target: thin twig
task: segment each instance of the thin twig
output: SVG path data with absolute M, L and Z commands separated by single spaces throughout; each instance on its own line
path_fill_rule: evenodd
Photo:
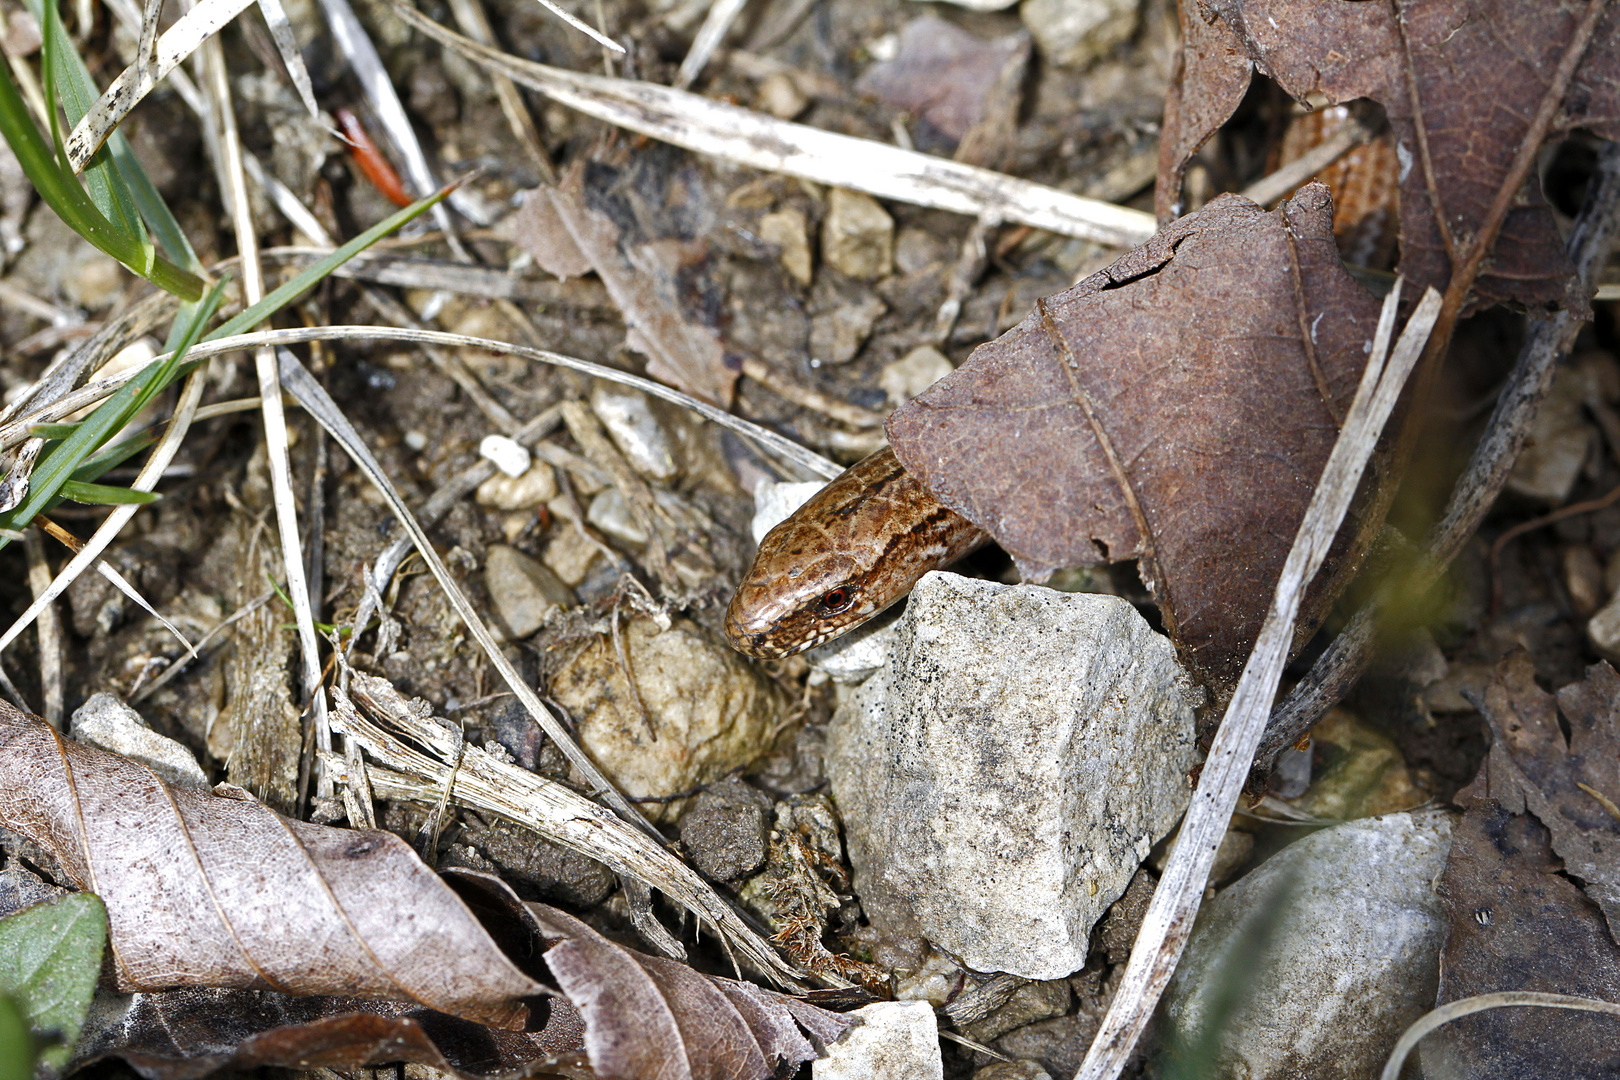
M 1479 527 L 1503 487 L 1526 440 L 1537 411 L 1550 386 L 1558 360 L 1570 350 L 1583 321 L 1566 311 L 1531 324 L 1512 372 L 1466 470 L 1457 482 L 1440 522 L 1430 532 L 1422 559 L 1403 576 L 1381 589 L 1354 616 L 1299 684 L 1275 707 L 1255 761 L 1258 772 L 1270 771 L 1278 754 L 1298 741 L 1323 714 L 1345 695 L 1371 659 L 1378 622 L 1393 601 L 1421 598 L 1441 577 Z M 1620 227 L 1620 143 L 1610 142 L 1601 149 L 1585 204 L 1566 243 L 1570 261 L 1587 288 L 1601 270 Z
M 1501 552 L 1509 542 L 1524 534 L 1572 517 L 1601 510 L 1620 500 L 1620 485 L 1617 485 L 1603 496 L 1577 503 L 1569 504 L 1542 516 L 1513 526 L 1499 535 L 1491 545 L 1488 562 L 1488 570 L 1491 583 L 1490 617 L 1494 618 L 1499 611 L 1501 598 L 1500 561 Z

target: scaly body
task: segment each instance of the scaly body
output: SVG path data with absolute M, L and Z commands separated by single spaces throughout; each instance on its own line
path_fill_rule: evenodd
M 766 535 L 753 564 L 737 588 L 727 613 L 726 632 L 733 646 L 745 654 L 763 658 L 783 657 L 811 648 L 858 626 L 906 595 L 924 573 L 950 564 L 988 541 L 987 535 L 938 501 L 904 470 L 890 448 L 884 448 L 852 466 Z

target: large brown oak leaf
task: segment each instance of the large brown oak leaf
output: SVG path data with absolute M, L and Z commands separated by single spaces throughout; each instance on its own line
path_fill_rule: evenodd
M 1365 366 L 1381 305 L 1343 269 L 1333 239 L 1331 201 L 1323 185 L 1310 185 L 1274 214 L 1236 196 L 1223 196 L 1070 290 L 1046 299 L 1017 328 L 976 350 L 962 367 L 892 415 L 887 428 L 899 460 L 945 503 L 987 531 L 1014 557 L 1027 580 L 1042 581 L 1055 569 L 1136 558 L 1174 638 L 1199 675 L 1219 687 L 1234 681 L 1262 623 L 1278 575 Z M 1348 526 L 1307 602 L 1303 628 L 1314 626 L 1353 562 Z

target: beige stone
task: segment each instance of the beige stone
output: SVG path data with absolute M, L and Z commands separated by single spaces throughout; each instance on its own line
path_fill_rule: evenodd
M 800 89 L 791 76 L 783 72 L 776 72 L 768 76 L 761 82 L 756 95 L 755 106 L 760 110 L 785 120 L 790 120 L 801 114 L 810 100 Z
M 778 719 L 789 707 L 782 692 L 745 660 L 691 622 L 677 619 L 666 631 L 650 618 L 635 618 L 620 630 L 645 716 L 630 689 L 610 638 L 599 638 L 564 666 L 551 680 L 550 693 L 576 719 L 581 745 L 622 791 L 631 797 L 675 795 L 709 783 L 745 766 L 768 749 Z M 654 821 L 676 821 L 687 800 L 643 804 Z
M 835 187 L 828 195 L 828 211 L 822 227 L 821 243 L 823 259 L 831 267 L 852 278 L 870 280 L 886 276 L 891 269 L 894 228 L 893 219 L 876 200 L 865 194 Z
M 885 366 L 879 377 L 879 384 L 888 396 L 892 407 L 898 407 L 921 393 L 935 382 L 952 372 L 954 368 L 949 359 L 934 346 L 924 345 L 912 350 L 900 359 Z
M 535 632 L 555 610 L 573 605 L 577 601 L 571 590 L 548 568 L 522 552 L 506 545 L 490 545 L 485 562 L 485 583 L 498 620 L 510 638 L 521 639 Z
M 528 470 L 516 478 L 498 472 L 479 486 L 475 494 L 475 500 L 480 505 L 501 510 L 511 511 L 532 509 L 544 505 L 557 495 L 558 489 L 553 468 L 542 462 L 534 462 Z
M 762 216 L 759 223 L 759 234 L 761 239 L 780 248 L 780 261 L 791 276 L 802 285 L 808 286 L 812 280 L 812 258 L 805 215 L 796 208 L 788 207 Z
M 1134 35 L 1138 24 L 1139 0 L 1025 0 L 1019 14 L 1043 55 L 1050 61 L 1061 66 L 1079 67 L 1091 63 Z

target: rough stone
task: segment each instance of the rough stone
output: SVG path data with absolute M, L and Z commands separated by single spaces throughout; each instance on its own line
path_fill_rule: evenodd
M 736 881 L 763 866 L 766 857 L 772 803 L 764 793 L 739 780 L 728 779 L 705 790 L 695 797 L 679 822 L 681 841 L 692 864 L 702 873 L 714 880 L 725 882 Z
M 856 302 L 843 304 L 812 316 L 809 343 L 812 359 L 823 364 L 841 364 L 852 360 L 869 337 L 877 320 L 888 310 L 886 304 L 875 296 L 866 296 Z
M 995 1062 L 973 1073 L 972 1080 L 1052 1080 L 1051 1075 L 1036 1062 L 1024 1059 L 1011 1061 Z
M 1587 636 L 1597 653 L 1612 664 L 1620 664 L 1620 592 L 1616 592 L 1606 605 L 1593 615 L 1587 623 Z
M 1077 1071 L 1091 1042 L 1100 1026 L 1100 1017 L 1081 1013 L 1036 1022 L 1014 1030 L 998 1040 L 996 1046 L 1011 1057 L 1039 1062 L 1053 1077 L 1072 1077 Z
M 955 369 L 948 358 L 932 345 L 923 345 L 912 350 L 900 359 L 885 366 L 880 374 L 879 384 L 888 396 L 891 405 L 896 408 L 915 397 Z
M 1080 67 L 1098 59 L 1133 36 L 1138 24 L 1138 0 L 1025 0 L 1020 10 L 1020 17 L 1044 56 L 1050 61 L 1061 66 Z
M 822 256 L 825 263 L 841 273 L 859 280 L 871 280 L 887 275 L 891 269 L 894 228 L 893 219 L 876 200 L 865 194 L 835 187 L 829 194 L 827 212 L 821 231 Z
M 668 434 L 654 415 L 646 397 L 638 392 L 600 384 L 593 389 L 590 401 L 591 407 L 631 466 L 640 473 L 659 481 L 667 481 L 675 477 L 678 471 Z
M 975 971 L 1004 971 L 1040 980 L 1062 978 L 1084 966 L 1092 926 L 1121 894 L 1154 843 L 1172 827 L 1191 797 L 1187 774 L 1195 761 L 1193 693 L 1168 640 L 1153 632 L 1130 604 L 1118 598 L 997 584 L 934 571 L 921 580 L 899 622 L 892 661 L 841 706 L 829 730 L 827 769 L 845 821 L 858 894 L 873 925 L 913 926 Z
M 487 548 L 485 564 L 485 584 L 499 621 L 510 639 L 521 639 L 535 632 L 555 610 L 573 606 L 576 602 L 573 592 L 546 566 L 515 548 L 498 544 Z
M 522 475 L 514 478 L 498 472 L 479 486 L 475 494 L 475 500 L 480 505 L 507 511 L 529 510 L 543 505 L 559 494 L 554 471 L 550 465 L 535 461 Z
M 604 865 L 567 847 L 548 841 L 532 832 L 509 822 L 496 820 L 487 824 L 469 823 L 461 839 L 520 882 L 531 886 L 545 899 L 586 907 L 597 905 L 611 892 L 616 882 L 613 873 Z
M 779 248 L 781 264 L 797 282 L 805 286 L 810 285 L 813 275 L 812 256 L 808 235 L 808 226 L 804 213 L 796 208 L 788 207 L 762 216 L 759 223 L 759 235 L 762 240 Z
M 664 631 L 653 619 L 637 617 L 620 630 L 639 694 L 631 693 L 611 640 L 601 636 L 569 661 L 551 678 L 551 695 L 576 718 L 581 745 L 627 796 L 662 798 L 693 790 L 745 767 L 769 748 L 770 735 L 789 706 L 784 693 L 740 656 L 687 620 L 676 620 Z M 686 799 L 646 804 L 648 816 L 660 822 L 678 820 Z
M 1219 1056 L 1208 1072 L 1260 1079 L 1309 1076 L 1374 1076 L 1403 1029 L 1434 1005 L 1446 914 L 1434 888 L 1450 847 L 1453 815 L 1442 810 L 1350 821 L 1294 842 L 1206 905 L 1165 997 L 1166 1024 L 1182 1038 L 1193 1037 L 1212 1002 L 1238 980 L 1244 991 L 1234 1010 L 1222 1014 Z
M 810 101 L 791 76 L 783 72 L 773 72 L 761 81 L 755 99 L 755 108 L 784 120 L 791 120 L 804 111 Z
M 861 1021 L 827 1049 L 827 1056 L 812 1063 L 812 1077 L 821 1080 L 943 1080 L 943 1064 L 933 1009 L 925 1002 L 877 1002 L 852 1013 Z
M 210 783 L 191 750 L 182 744 L 151 730 L 139 714 L 112 694 L 103 692 L 94 695 L 71 715 L 70 732 L 75 741 L 130 758 L 148 766 L 165 782 L 178 787 L 206 789 Z
M 1592 392 L 1593 378 L 1586 367 L 1559 367 L 1549 390 L 1533 420 L 1529 437 L 1506 482 L 1507 490 L 1554 507 L 1566 503 L 1590 453 L 1598 431 L 1585 416 L 1585 401 Z

